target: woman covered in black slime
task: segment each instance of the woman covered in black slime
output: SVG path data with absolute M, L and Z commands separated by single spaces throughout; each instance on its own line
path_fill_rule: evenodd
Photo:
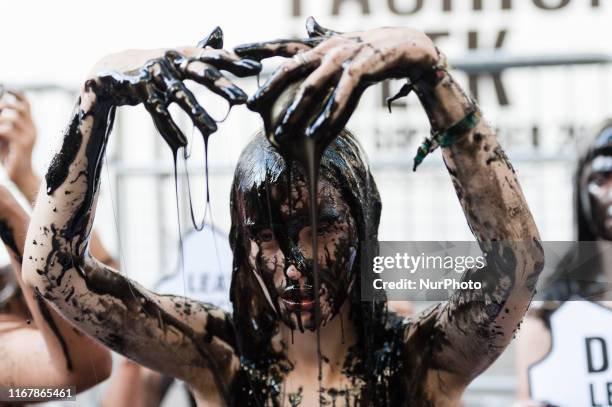
M 54 158 L 40 192 L 27 239 L 24 267 L 28 282 L 38 288 L 46 300 L 88 334 L 139 363 L 189 382 L 200 405 L 278 406 L 317 405 L 460 406 L 462 390 L 494 361 L 509 343 L 530 302 L 543 259 L 538 234 L 513 169 L 489 126 L 479 119 L 479 111 L 443 67 L 443 57 L 424 34 L 408 28 L 384 28 L 345 35 L 324 29 L 309 19 L 309 38 L 245 45 L 236 49 L 236 54 L 221 50 L 222 42 L 218 30 L 205 43 L 203 48 L 125 52 L 102 59 L 85 83 L 62 146 Z M 246 146 L 236 169 L 231 199 L 231 243 L 234 253 L 234 268 L 230 295 L 235 307 L 232 317 L 213 307 L 185 298 L 155 294 L 98 262 L 88 251 L 88 238 L 94 214 L 103 155 L 116 106 L 143 103 L 175 154 L 187 141 L 168 115 L 167 105 L 174 102 L 187 112 L 206 139 L 217 127 L 182 81 L 191 78 L 228 99 L 233 104 L 246 102 L 246 95 L 218 71 L 227 70 L 238 76 L 255 75 L 262 67 L 255 61 L 272 56 L 292 56 L 249 101 L 249 107 L 263 114 L 265 129 Z M 361 262 L 376 254 L 381 201 L 356 139 L 343 129 L 365 87 L 386 78 L 409 78 L 429 117 L 436 135 L 419 151 L 421 156 L 441 143 L 445 161 L 470 226 L 488 257 L 487 269 L 467 272 L 464 278 L 479 279 L 485 288 L 477 292 L 456 292 L 451 299 L 411 319 L 402 320 L 387 312 L 384 302 L 361 302 Z M 302 80 L 287 108 L 271 110 L 288 86 Z

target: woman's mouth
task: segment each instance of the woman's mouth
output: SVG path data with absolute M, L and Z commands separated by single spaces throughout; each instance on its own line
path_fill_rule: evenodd
M 281 296 L 281 299 L 286 308 L 290 311 L 310 311 L 314 309 L 315 302 L 314 299 L 314 290 L 312 286 L 308 285 L 302 286 L 290 286 L 285 288 Z

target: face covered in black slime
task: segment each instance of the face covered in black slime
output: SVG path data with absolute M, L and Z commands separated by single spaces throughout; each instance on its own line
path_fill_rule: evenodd
M 607 240 L 612 240 L 612 126 L 608 126 L 601 131 L 591 146 L 579 173 L 579 197 L 582 211 L 591 232 L 595 237 Z
M 294 162 L 289 172 L 281 157 L 264 144 L 268 142 L 259 135 L 255 140 L 264 150 L 262 155 L 268 155 L 266 161 L 276 161 L 274 167 L 268 169 L 268 181 L 242 192 L 242 198 L 236 203 L 239 226 L 246 238 L 243 243 L 248 265 L 257 281 L 269 305 L 283 322 L 293 329 L 314 330 L 316 326 L 314 314 L 315 300 L 313 267 L 312 230 L 309 217 L 310 211 L 308 186 L 301 167 Z M 320 283 L 319 292 L 321 323 L 325 324 L 336 314 L 346 299 L 355 279 L 353 271 L 358 247 L 358 235 L 356 223 L 348 204 L 343 198 L 339 181 L 328 172 L 323 172 L 318 188 L 317 203 L 318 270 Z
M 318 206 L 317 211 L 318 215 L 317 230 L 313 232 L 309 219 L 310 210 L 307 181 L 298 166 L 294 164 L 291 183 L 277 183 L 268 186 L 269 198 L 269 209 L 263 212 L 248 204 L 243 206 L 241 213 L 244 228 L 247 236 L 248 261 L 267 299 L 284 323 L 293 329 L 315 329 L 315 300 L 313 266 L 312 233 L 317 233 L 317 245 L 318 269 L 320 285 L 319 294 L 321 323 L 325 324 L 336 314 L 346 299 L 355 277 L 352 272 L 358 244 L 356 224 L 349 207 L 342 197 L 333 180 L 322 179 L 319 185 L 317 198 Z
M 294 161 L 290 166 L 260 132 L 253 139 L 242 153 L 235 173 L 231 201 L 232 228 L 230 238 L 234 254 L 234 271 L 232 279 L 232 298 L 236 323 L 240 326 L 240 320 L 248 315 L 250 320 L 244 320 L 245 327 L 260 332 L 275 332 L 273 327 L 265 328 L 262 324 L 273 324 L 280 320 L 294 330 L 316 330 L 314 284 L 308 184 L 302 167 Z M 379 195 L 356 139 L 344 130 L 322 155 L 317 200 L 317 249 L 319 281 L 320 319 L 322 325 L 335 316 L 348 297 L 354 297 L 358 305 L 360 291 L 359 270 L 360 260 L 374 252 L 377 246 L 377 230 L 381 207 Z

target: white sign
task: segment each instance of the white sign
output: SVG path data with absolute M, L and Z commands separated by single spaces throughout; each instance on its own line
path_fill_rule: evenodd
M 207 224 L 201 232 L 193 231 L 187 234 L 183 240 L 183 254 L 184 266 L 181 268 L 181 259 L 178 260 L 179 267 L 175 273 L 162 279 L 155 287 L 155 291 L 161 294 L 170 294 L 183 296 L 214 305 L 230 312 L 232 308 L 229 299 L 229 292 L 233 257 L 227 235 L 212 227 Z
M 530 367 L 529 378 L 531 398 L 539 402 L 545 402 L 561 407 L 577 407 L 584 406 L 597 407 L 612 406 L 612 310 L 592 302 L 584 301 L 568 301 L 551 315 L 552 348 L 545 358 Z

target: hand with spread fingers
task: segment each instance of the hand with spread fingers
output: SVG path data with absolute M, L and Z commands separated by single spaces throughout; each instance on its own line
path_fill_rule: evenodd
M 187 47 L 175 49 L 167 49 L 128 51 L 108 56 L 96 64 L 85 86 L 93 90 L 100 101 L 107 101 L 114 106 L 143 104 L 152 117 L 156 127 L 174 152 L 187 144 L 187 140 L 169 114 L 168 107 L 171 103 L 175 103 L 189 115 L 195 125 L 205 137 L 216 131 L 216 123 L 198 102 L 193 94 L 182 81 L 189 79 L 203 85 L 213 92 L 225 98 L 231 106 L 246 103 L 247 95 L 221 73 L 222 69 L 240 77 L 255 75 L 262 69 L 259 62 L 240 58 L 236 55 L 221 48 L 223 44 L 223 35 L 219 27 L 195 47 Z
M 285 144 L 289 145 L 291 141 L 282 138 L 306 137 L 315 138 L 318 149 L 323 150 L 347 122 L 354 110 L 362 93 L 368 86 L 383 80 L 393 78 L 409 78 L 412 84 L 426 78 L 440 60 L 441 56 L 431 40 L 423 33 L 413 29 L 388 27 L 359 32 L 341 33 L 323 28 L 312 17 L 307 20 L 308 39 L 298 40 L 281 40 L 241 45 L 234 50 L 238 55 L 258 60 L 274 56 L 290 56 L 294 57 L 276 70 L 268 81 L 249 99 L 248 106 L 263 116 L 269 141 L 282 150 Z M 277 119 L 271 110 L 274 102 L 289 86 L 300 82 L 292 101 Z

